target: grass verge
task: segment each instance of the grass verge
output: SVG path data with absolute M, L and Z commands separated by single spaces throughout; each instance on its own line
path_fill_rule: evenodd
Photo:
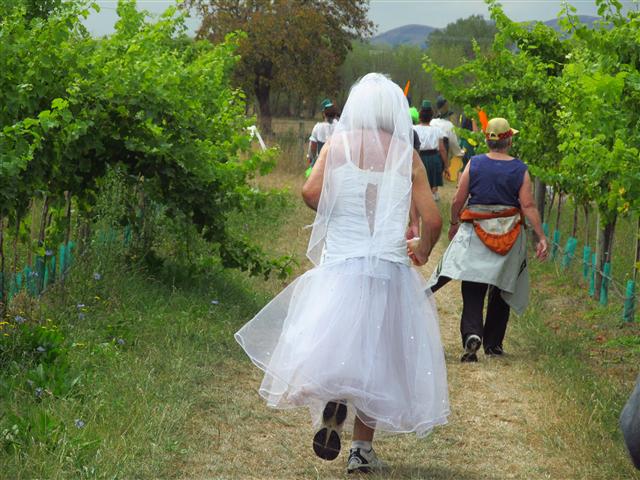
M 628 459 L 619 428 L 618 417 L 639 372 L 640 350 L 636 341 L 640 336 L 640 325 L 622 323 L 615 307 L 604 308 L 592 301 L 577 284 L 566 281 L 566 276 L 552 264 L 535 264 L 531 267 L 534 289 L 531 304 L 526 314 L 512 322 L 512 337 L 520 339 L 519 344 L 534 359 L 536 371 L 552 380 L 556 388 L 549 394 L 550 414 L 544 425 L 544 436 L 552 447 L 565 452 L 565 457 L 578 478 L 640 478 Z M 588 464 L 577 459 L 592 459 Z
M 195 406 L 201 401 L 210 379 L 226 360 L 239 358 L 240 352 L 233 339 L 233 333 L 257 311 L 283 283 L 277 280 L 262 280 L 214 266 L 208 271 L 197 273 L 185 266 L 153 273 L 108 252 L 100 252 L 77 261 L 64 285 L 49 291 L 38 303 L 27 298 L 14 302 L 11 314 L 1 328 L 11 341 L 2 352 L 3 367 L 0 376 L 0 476 L 13 479 L 28 478 L 169 478 L 175 475 L 173 467 L 192 447 L 190 425 Z M 265 246 L 280 236 L 286 222 L 278 221 L 287 209 L 285 198 L 246 218 L 246 229 Z M 270 250 L 288 251 L 286 244 Z

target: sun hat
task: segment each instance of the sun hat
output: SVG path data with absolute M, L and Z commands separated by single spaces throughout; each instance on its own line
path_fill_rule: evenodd
M 500 140 L 511 137 L 519 133 L 519 131 L 511 128 L 507 120 L 503 118 L 493 118 L 489 121 L 485 130 L 485 136 L 487 140 Z
M 428 100 L 423 100 L 421 106 L 422 109 L 425 109 L 432 108 L 432 105 L 430 101 Z

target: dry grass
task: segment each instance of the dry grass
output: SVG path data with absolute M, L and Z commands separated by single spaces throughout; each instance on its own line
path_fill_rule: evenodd
M 452 414 L 448 425 L 438 429 L 426 439 L 418 439 L 411 435 L 381 436 L 376 440 L 376 448 L 380 456 L 392 466 L 386 473 L 369 478 L 477 480 L 520 479 L 595 479 L 618 478 L 607 475 L 605 466 L 600 465 L 577 432 L 575 420 L 589 415 L 585 407 L 567 402 L 561 391 L 563 386 L 557 384 L 538 367 L 536 354 L 522 347 L 526 340 L 509 333 L 505 347 L 511 354 L 502 359 L 481 357 L 478 364 L 460 364 L 459 318 L 461 309 L 460 285 L 452 282 L 437 294 L 443 343 L 447 360 Z M 197 413 L 191 417 L 193 444 L 190 455 L 178 468 L 177 476 L 185 479 L 260 478 L 264 479 L 345 478 L 346 448 L 335 462 L 324 462 L 313 455 L 311 448 L 312 429 L 306 410 L 278 411 L 268 409 L 256 392 L 262 373 L 247 360 L 239 361 L 230 359 L 217 365 L 208 384 L 204 386 Z M 270 245 L 277 252 L 295 252 L 299 259 L 303 258 L 309 233 L 301 228 L 312 220 L 313 214 L 298 201 L 286 223 L 274 227 Z M 279 171 L 262 181 L 264 186 L 287 186 L 296 191 L 302 183 L 301 176 Z M 427 277 L 446 246 L 443 239 L 432 256 L 435 262 L 422 268 Z M 271 282 L 268 288 L 275 293 L 282 287 L 282 283 Z M 444 188 L 444 198 L 451 197 L 453 186 Z M 621 448 L 609 440 L 602 449 Z M 302 261 L 297 274 L 309 267 L 308 262 Z M 629 467 L 629 478 L 635 478 Z

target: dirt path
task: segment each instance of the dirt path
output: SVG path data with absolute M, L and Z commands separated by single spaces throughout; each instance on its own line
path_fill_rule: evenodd
M 424 440 L 410 435 L 382 436 L 376 440 L 376 451 L 392 468 L 379 478 L 472 480 L 479 479 L 574 479 L 573 470 L 551 441 L 554 422 L 560 422 L 553 406 L 552 384 L 532 367 L 533 359 L 518 352 L 518 339 L 508 336 L 504 346 L 509 355 L 501 359 L 487 358 L 481 355 L 477 364 L 460 364 L 459 319 L 462 305 L 458 282 L 452 282 L 437 294 L 442 336 L 447 360 L 451 410 L 449 424 L 436 430 Z M 325 462 L 316 458 L 311 449 L 312 430 L 306 410 L 276 411 L 266 408 L 256 391 L 261 379 L 260 371 L 249 363 L 230 360 L 217 367 L 200 405 L 201 412 L 192 421 L 194 440 L 193 453 L 177 475 L 186 479 L 221 478 L 348 478 L 345 471 L 348 434 L 343 441 L 347 446 L 335 462 Z M 424 276 L 430 274 L 446 245 L 443 239 L 432 256 L 433 264 L 423 267 Z M 307 233 L 297 229 L 294 242 L 304 248 Z M 450 186 L 444 192 L 445 199 L 451 196 L 454 187 Z

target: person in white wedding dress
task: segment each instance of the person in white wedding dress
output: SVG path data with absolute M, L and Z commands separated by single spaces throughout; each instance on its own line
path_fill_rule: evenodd
M 258 392 L 272 408 L 308 407 L 317 430 L 312 441 L 315 454 L 326 460 L 332 460 L 340 454 L 340 433 L 349 413 L 354 417 L 352 443 L 347 462 L 347 472 L 366 472 L 384 467 L 371 447 L 375 431 L 424 435 L 447 421 L 449 406 L 445 362 L 434 301 L 422 275 L 410 264 L 424 265 L 439 236 L 442 222 L 430 191 L 425 169 L 412 144 L 413 131 L 407 103 L 400 87 L 382 74 L 370 73 L 353 85 L 342 115 L 328 144 L 323 149 L 302 192 L 304 201 L 317 212 L 306 254 L 315 266 L 294 281 L 236 333 L 236 339 L 254 363 L 266 373 Z M 406 233 L 416 231 L 419 224 L 422 235 L 406 241 Z

